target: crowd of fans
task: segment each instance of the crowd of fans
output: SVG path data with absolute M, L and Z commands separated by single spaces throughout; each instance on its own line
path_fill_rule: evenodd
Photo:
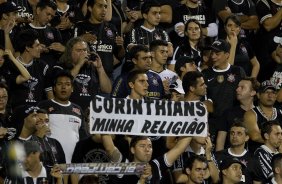
M 184 183 L 189 184 L 212 183 L 233 184 L 237 183 L 256 184 L 282 184 L 282 87 L 282 0 L 0 0 L 0 183 L 11 184 L 24 183 L 29 184 L 62 183 L 76 184 L 80 183 L 163 184 Z M 192 101 L 202 101 L 208 112 L 208 135 L 204 137 L 171 137 L 157 137 L 89 134 L 89 110 L 90 102 L 97 94 L 109 98 L 123 98 L 141 100 Z M 87 175 L 79 174 L 63 175 L 58 164 L 81 163 L 106 163 L 130 162 L 145 163 L 144 170 L 140 175 L 111 175 L 101 174 Z

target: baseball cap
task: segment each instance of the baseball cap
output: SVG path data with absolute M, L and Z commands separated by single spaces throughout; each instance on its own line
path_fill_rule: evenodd
M 185 94 L 185 93 L 182 86 L 182 81 L 179 79 L 178 79 L 173 83 L 169 86 L 170 91 L 171 90 L 174 90 L 181 94 Z
M 282 35 L 281 37 L 277 36 L 276 35 L 273 39 L 275 43 L 282 45 Z
M 12 12 L 19 11 L 21 8 L 14 3 L 15 2 L 8 1 L 7 2 L 1 3 L 0 6 L 0 14 Z
M 28 105 L 22 105 L 17 107 L 16 107 L 13 112 L 10 119 L 12 126 L 16 128 L 17 129 L 17 133 L 20 133 L 22 129 L 24 123 L 24 119 L 29 115 L 38 110 L 39 110 L 39 107 Z
M 276 88 L 270 80 L 266 80 L 264 81 L 260 84 L 259 91 L 260 92 L 264 92 L 268 89 L 272 89 L 272 90 L 276 91 Z
M 30 153 L 37 152 L 42 152 L 42 151 L 39 144 L 35 141 L 25 141 L 24 144 L 24 148 L 26 155 L 29 155 Z
M 247 167 L 238 159 L 234 157 L 226 157 L 228 158 L 223 158 L 225 159 L 221 160 L 219 167 L 220 165 L 220 169 L 221 171 L 226 169 L 230 167 L 232 164 L 237 163 L 241 165 L 243 169 L 244 168 Z
M 226 52 L 230 52 L 231 45 L 226 41 L 222 39 L 220 39 L 215 41 L 214 41 L 210 47 L 210 49 L 215 51 L 218 52 L 222 52 L 220 51 Z

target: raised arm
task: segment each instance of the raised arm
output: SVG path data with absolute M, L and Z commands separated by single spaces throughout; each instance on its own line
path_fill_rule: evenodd
M 5 52 L 5 54 L 9 56 L 9 58 L 14 64 L 20 72 L 21 74 L 17 76 L 16 80 L 16 84 L 21 84 L 30 79 L 31 77 L 31 76 L 27 69 L 18 61 L 17 61 L 12 53 L 12 51 L 8 49 L 6 49 Z
M 190 143 L 192 139 L 192 137 L 181 137 L 173 148 L 166 153 L 166 156 L 168 164 L 169 165 L 171 166 L 176 160 L 185 150 Z
M 111 135 L 101 135 L 102 139 L 102 141 L 104 148 L 105 149 L 107 153 L 110 157 L 113 162 L 120 162 L 122 157 L 122 155 L 116 146 L 114 145 L 113 140 Z
M 250 139 L 253 141 L 261 143 L 264 143 L 264 141 L 261 136 L 259 127 L 258 127 L 257 123 L 257 119 L 255 113 L 254 114 L 253 110 L 251 110 L 247 111 L 244 115 L 244 123 L 249 132 Z

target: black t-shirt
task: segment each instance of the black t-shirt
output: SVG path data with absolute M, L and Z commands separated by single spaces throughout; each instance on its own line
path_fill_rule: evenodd
M 263 115 L 262 110 L 258 107 L 260 106 L 257 106 L 252 109 L 253 111 L 256 115 L 256 121 L 259 129 L 263 128 L 262 127 L 262 124 L 270 120 Z M 280 124 L 282 127 L 282 113 L 280 109 L 276 108 L 274 108 L 274 112 L 273 117 L 271 120 L 276 120 L 281 123 Z M 262 145 L 263 144 L 250 140 L 248 142 L 248 149 L 252 152 L 254 152 L 258 147 Z
M 19 32 L 23 30 L 30 29 L 37 31 L 39 35 L 39 37 L 38 39 L 40 43 L 46 45 L 44 46 L 49 47 L 52 43 L 56 42 L 63 43 L 61 34 L 60 34 L 59 30 L 55 28 L 50 26 L 38 27 L 35 26 L 30 23 L 31 24 L 17 26 L 13 29 L 15 29 L 15 39 Z M 54 66 L 59 60 L 60 57 L 62 53 L 57 51 L 51 50 L 49 48 L 49 52 L 45 53 L 41 53 L 40 58 L 41 59 L 47 63 L 50 67 Z M 16 50 L 16 44 L 17 46 L 16 40 L 13 40 L 13 44 L 15 47 Z
M 205 70 L 202 71 L 203 74 L 207 85 L 207 97 L 213 101 L 214 109 L 214 111 L 212 115 L 217 118 L 221 117 L 222 116 L 224 111 L 234 106 L 236 99 L 236 89 L 238 85 L 238 84 L 243 77 L 245 77 L 245 73 L 242 68 L 237 66 L 230 65 L 224 70 L 217 70 L 213 68 L 209 68 Z
M 110 79 L 113 71 L 114 55 L 118 57 L 118 47 L 116 44 L 115 39 L 117 35 L 117 30 L 115 26 L 109 23 L 105 22 L 104 22 L 100 24 L 93 24 L 88 21 L 88 20 L 77 24 L 75 30 L 75 36 L 79 36 L 84 34 L 88 32 L 96 36 L 97 38 L 97 42 L 93 43 L 88 43 L 90 47 L 90 50 L 98 53 L 101 59 L 104 68 Z
M 102 143 L 98 143 L 91 139 L 93 138 L 89 137 L 80 141 L 76 144 L 72 158 L 72 163 L 104 163 L 112 161 L 110 159 L 104 148 Z M 108 175 L 99 175 L 99 184 L 108 184 L 110 179 Z
M 234 65 L 239 66 L 243 68 L 247 76 L 251 76 L 252 69 L 252 65 L 250 60 L 254 58 L 255 56 L 253 50 L 248 42 L 244 39 L 239 39 L 236 47 L 236 51 L 235 56 Z
M 166 171 L 170 166 L 167 165 L 166 156 L 164 155 L 162 156 L 157 158 L 150 161 L 149 163 L 151 166 L 152 172 L 152 176 L 148 181 L 147 179 L 146 184 L 158 184 L 162 183 L 162 173 Z M 118 176 L 112 176 L 112 184 L 126 184 L 124 183 L 133 184 L 137 184 L 139 179 L 139 176 L 135 175 L 126 175 L 120 176 L 116 175 Z M 123 159 L 124 161 L 124 158 Z
M 76 23 L 84 20 L 84 17 L 80 9 L 73 5 L 69 5 L 66 11 L 63 12 L 58 10 L 58 8 L 55 15 L 51 21 L 51 23 L 50 21 L 52 27 L 55 27 L 61 23 L 61 17 L 64 16 L 69 18 L 70 22 L 74 24 Z M 72 38 L 73 36 L 73 28 L 75 27 L 72 27 L 67 29 L 61 30 L 59 30 L 61 34 L 62 38 L 63 44 L 66 44 L 68 40 Z
M 253 180 L 258 181 L 260 181 L 259 174 L 260 176 L 261 172 L 258 161 L 254 158 L 252 154 L 246 150 L 240 155 L 234 155 L 234 154 L 230 152 L 230 149 L 226 149 L 215 153 L 216 159 L 218 163 L 221 163 L 221 161 L 227 159 L 231 157 L 234 157 L 240 160 L 246 167 L 242 169 L 242 176 L 240 184 L 249 184 L 253 183 Z
M 16 79 L 19 74 L 20 74 L 19 71 L 14 71 L 11 75 L 11 83 L 10 94 L 11 104 L 12 108 L 16 107 L 16 106 L 24 104 L 35 105 L 39 102 L 44 99 L 46 99 L 46 95 L 45 92 L 52 90 L 52 87 L 50 79 L 51 79 L 50 75 L 49 66 L 44 62 L 40 60 L 35 60 L 28 64 L 23 64 L 31 75 L 31 78 L 27 81 L 21 84 L 16 84 Z

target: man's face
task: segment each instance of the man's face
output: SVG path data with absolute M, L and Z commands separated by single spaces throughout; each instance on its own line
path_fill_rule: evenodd
M 27 129 L 32 132 L 36 130 L 36 125 L 38 120 L 36 119 L 38 119 L 37 114 L 38 113 L 34 112 L 30 114 L 24 119 L 24 123 Z
M 37 8 L 36 10 L 37 14 L 37 18 L 38 22 L 40 25 L 41 26 L 45 26 L 52 20 L 55 15 L 56 11 L 54 10 L 50 7 L 46 7 L 43 9 Z
M 143 14 L 143 16 L 146 22 L 150 25 L 154 27 L 158 25 L 159 25 L 161 17 L 160 13 L 161 9 L 160 7 L 151 7 L 148 13 L 147 14 Z
M 7 103 L 8 99 L 8 94 L 6 89 L 4 88 L 0 88 L 0 111 L 4 111 L 6 108 Z
M 233 164 L 228 167 L 230 168 L 228 168 L 224 170 L 223 169 L 223 174 L 226 178 L 233 183 L 239 183 L 241 179 L 242 175 L 242 168 L 241 164 L 237 163 L 233 163 Z
M 202 184 L 204 181 L 204 175 L 206 174 L 207 170 L 207 165 L 206 163 L 201 161 L 195 160 L 194 162 L 191 170 L 187 168 L 186 171 L 186 172 L 188 175 L 189 181 L 190 179 L 193 183 L 198 184 Z
M 241 80 L 238 85 L 237 89 L 236 90 L 237 98 L 239 101 L 243 101 L 247 99 L 249 99 L 253 96 L 255 95 L 255 91 L 252 89 L 252 85 L 251 81 L 245 80 Z
M 48 126 L 49 120 L 49 118 L 48 114 L 43 113 L 39 113 L 37 114 L 37 118 L 36 129 L 38 130 L 43 126 Z
M 150 69 L 152 60 L 151 57 L 151 53 L 149 52 L 144 52 L 142 51 L 138 53 L 138 57 L 136 60 L 134 57 L 133 61 L 135 65 L 135 68 L 141 71 L 148 71 Z
M 28 47 L 27 49 L 28 53 L 32 56 L 31 57 L 36 59 L 40 58 L 41 50 L 42 48 L 38 39 L 37 39 L 32 46 L 33 47 Z
M 88 11 L 91 12 L 91 17 L 90 19 L 95 23 L 100 23 L 104 21 L 107 11 L 107 9 L 108 9 L 106 0 L 96 0 L 95 5 L 94 3 L 93 7 L 88 7 Z
M 60 101 L 64 101 L 62 102 L 68 101 L 70 97 L 73 90 L 73 88 L 72 83 L 70 78 L 62 76 L 58 78 L 56 83 L 54 87 L 54 91 L 55 99 L 58 99 Z
M 187 26 L 188 26 L 187 29 L 187 33 L 186 33 L 189 39 L 189 40 L 193 40 L 193 41 L 201 39 L 200 38 L 201 34 L 201 30 L 199 26 L 199 25 L 194 22 L 190 22 Z
M 166 46 L 158 46 L 156 50 L 152 52 L 152 56 L 153 60 L 161 65 L 165 65 L 167 63 L 168 53 L 168 47 Z
M 130 82 L 129 85 L 132 91 L 131 93 L 135 93 L 137 95 L 141 97 L 143 97 L 147 96 L 148 90 L 148 86 L 149 86 L 148 82 L 148 78 L 146 74 L 140 74 L 136 77 L 138 78 L 133 82 L 135 83 Z
M 282 139 L 282 130 L 280 126 L 278 125 L 274 125 L 273 124 L 272 129 L 269 135 L 269 139 L 267 140 L 271 146 L 275 147 L 273 148 L 277 148 L 281 145 Z
M 33 152 L 35 153 L 31 153 L 27 155 L 26 156 L 26 157 L 23 164 L 25 170 L 28 171 L 34 170 L 34 167 L 35 169 L 38 165 L 39 163 L 40 165 L 40 152 Z
M 199 77 L 201 78 L 197 78 L 197 84 L 194 88 L 194 92 L 192 92 L 196 95 L 200 97 L 202 97 L 206 95 L 206 91 L 207 87 L 203 78 L 204 77 Z
M 230 143 L 232 147 L 235 147 L 240 146 L 245 144 L 245 142 L 247 142 L 249 138 L 247 134 L 245 132 L 245 128 L 243 127 L 232 127 L 230 130 Z
M 75 64 L 76 65 L 79 61 L 80 59 L 85 58 L 89 55 L 88 54 L 87 43 L 85 42 L 77 42 L 77 43 L 73 45 L 72 51 L 71 55 L 72 55 L 73 64 Z
M 222 51 L 218 52 L 219 51 L 212 51 L 211 55 L 211 59 L 213 63 L 213 66 L 216 68 L 223 69 L 227 66 L 228 62 L 229 53 L 226 53 Z
M 258 93 L 259 104 L 260 104 L 267 107 L 272 107 L 274 104 L 276 100 L 277 96 L 277 92 L 275 90 L 271 89 L 268 89 L 263 92 Z
M 152 143 L 150 139 L 148 137 L 147 139 L 138 141 L 135 147 L 131 147 L 131 152 L 134 156 L 134 162 L 149 162 L 151 160 L 152 154 Z

